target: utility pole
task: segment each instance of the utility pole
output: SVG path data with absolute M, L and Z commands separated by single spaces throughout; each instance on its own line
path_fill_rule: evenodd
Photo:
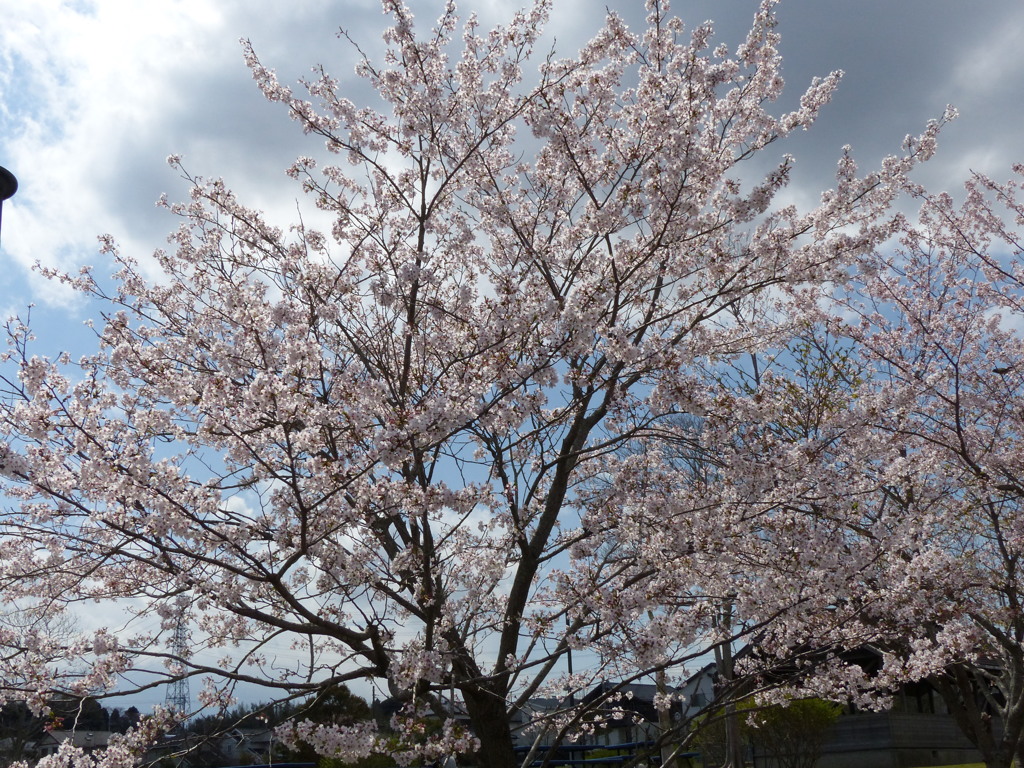
M 669 734 L 673 727 L 669 705 L 658 709 L 659 739 L 662 743 L 661 748 L 661 768 L 676 768 L 679 764 L 678 760 L 674 758 L 679 748 L 672 743 L 677 739 L 670 739 Z M 656 671 L 656 685 L 657 691 L 663 702 L 667 702 L 669 693 L 666 678 L 666 672 L 663 668 Z
M 723 639 L 721 643 L 715 646 L 714 651 L 720 685 L 727 698 L 724 710 L 725 750 L 725 761 L 722 768 L 744 768 L 744 747 L 736 704 L 734 700 L 734 676 L 732 642 L 730 635 L 732 630 L 732 599 L 727 597 L 716 622 L 721 630 Z

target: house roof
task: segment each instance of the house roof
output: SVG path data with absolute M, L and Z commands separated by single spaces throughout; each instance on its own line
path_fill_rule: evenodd
M 59 744 L 70 741 L 74 747 L 85 749 L 107 746 L 111 735 L 111 731 L 75 730 L 50 730 L 39 740 L 44 742 L 48 738 Z

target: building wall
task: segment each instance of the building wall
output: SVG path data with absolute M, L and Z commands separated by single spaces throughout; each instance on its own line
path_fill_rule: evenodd
M 907 768 L 911 766 L 946 765 L 980 761 L 980 755 L 958 728 L 952 716 L 944 714 L 906 713 L 883 712 L 879 713 L 859 713 L 840 716 L 816 768 Z

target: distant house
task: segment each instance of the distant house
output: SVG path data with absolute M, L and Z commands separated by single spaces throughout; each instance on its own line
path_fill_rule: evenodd
M 981 756 L 960 729 L 941 696 L 930 683 L 925 680 L 905 684 L 894 694 L 890 709 L 879 712 L 859 710 L 849 704 L 836 723 L 817 766 L 821 768 L 899 768 L 903 766 L 934 766 L 980 762 Z M 849 654 L 849 660 L 871 673 L 881 666 L 882 654 L 868 646 Z
M 281 746 L 269 727 L 235 727 L 225 732 L 210 736 L 180 731 L 167 734 L 158 742 L 150 746 L 142 763 L 147 764 L 159 763 L 180 768 L 209 765 L 221 766 L 230 765 L 238 766 L 275 765 L 282 764 L 277 753 Z
M 900 768 L 904 766 L 935 766 L 979 762 L 981 756 L 962 732 L 937 691 L 926 680 L 905 684 L 894 696 L 891 707 L 885 711 L 866 711 L 848 703 L 832 729 L 816 768 Z M 685 683 L 680 690 L 690 692 L 688 718 L 713 699 L 717 672 L 714 664 L 710 664 Z M 843 655 L 847 662 L 860 666 L 869 674 L 880 669 L 883 654 L 868 646 Z M 755 739 L 750 748 L 753 761 L 759 768 L 775 768 L 777 761 L 758 746 Z
M 596 710 L 604 720 L 589 741 L 597 745 L 612 747 L 621 745 L 654 743 L 660 737 L 659 713 L 655 705 L 655 698 L 658 692 L 657 685 L 640 683 L 620 684 L 602 682 L 582 697 L 584 703 L 594 705 L 603 700 L 607 703 Z M 674 699 L 668 712 L 670 721 L 678 722 L 681 716 L 681 704 Z M 666 693 L 677 694 L 676 690 L 672 688 Z
M 672 695 L 672 702 L 666 715 L 661 715 L 655 705 L 659 686 L 653 684 L 602 682 L 583 694 L 578 701 L 588 705 L 591 714 L 577 731 L 560 740 L 557 745 L 554 729 L 545 730 L 542 723 L 554 719 L 572 705 L 571 701 L 563 699 L 533 699 L 513 717 L 513 731 L 517 737 L 516 751 L 522 758 L 532 752 L 537 760 L 553 749 L 556 754 L 548 756 L 552 765 L 603 768 L 625 764 L 645 765 L 644 755 L 651 765 L 660 764 L 657 744 L 664 725 L 663 718 L 667 716 L 671 725 L 676 725 L 686 716 L 687 696 L 700 702 L 710 689 L 710 680 L 701 680 L 684 693 L 682 688 L 669 688 L 666 692 Z M 680 757 L 693 756 L 690 752 Z
M 886 712 L 863 712 L 841 715 L 834 727 L 830 738 L 825 745 L 823 754 L 817 764 L 817 768 L 900 768 L 907 765 L 922 766 L 935 766 L 981 762 L 980 754 L 958 728 L 952 716 L 946 713 L 900 712 L 894 709 Z
M 31 753 L 38 759 L 56 753 L 62 744 L 69 742 L 75 747 L 79 748 L 88 753 L 106 749 L 111 735 L 111 731 L 73 730 L 52 730 L 44 733 L 30 748 Z
M 512 713 L 510 723 L 514 739 L 517 746 L 525 749 L 535 744 L 545 747 L 552 746 L 555 736 L 551 729 L 544 727 L 546 723 L 562 709 L 564 702 L 558 698 L 536 697 L 529 700 L 524 707 Z
M 219 739 L 221 753 L 228 755 L 233 755 L 238 765 L 265 765 L 273 763 L 273 750 L 280 744 L 275 744 L 273 729 L 265 727 L 257 728 L 235 728 L 225 734 Z
M 689 720 L 700 712 L 713 701 L 715 694 L 717 669 L 716 664 L 712 662 L 702 668 L 686 680 L 676 689 L 677 697 L 680 701 L 680 714 L 682 719 Z

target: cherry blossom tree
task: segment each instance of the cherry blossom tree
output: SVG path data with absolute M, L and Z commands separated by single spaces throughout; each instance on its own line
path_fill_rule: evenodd
M 831 657 L 831 674 L 804 676 L 795 688 L 835 698 L 892 690 L 905 680 L 929 678 L 989 767 L 1008 768 L 1020 754 L 1024 725 L 1024 611 L 1021 604 L 1022 515 L 1021 402 L 1024 372 L 1022 243 L 1018 231 L 1024 222 L 1019 165 L 1014 180 L 1002 184 L 977 174 L 966 185 L 962 202 L 909 185 L 922 207 L 917 222 L 905 224 L 897 246 L 878 250 L 844 281 L 803 338 L 746 370 L 742 387 L 731 381 L 718 396 L 725 407 L 704 426 L 724 450 L 716 475 L 719 503 L 743 498 L 748 515 L 758 515 L 777 566 L 787 560 L 800 577 L 786 582 L 817 603 L 818 619 L 773 625 L 761 638 L 761 651 L 801 647 L 814 651 L 804 671 L 816 672 L 814 663 Z M 840 657 L 860 643 L 871 643 L 887 653 L 880 673 L 870 677 L 853 667 L 843 669 Z M 804 543 L 824 536 L 833 543 L 833 561 L 822 562 L 823 547 Z M 786 581 L 782 570 L 760 567 L 759 574 Z M 782 547 L 787 529 L 797 541 L 787 553 Z
M 927 671 L 965 733 L 978 748 L 988 766 L 1008 768 L 1019 752 L 1024 731 L 1024 610 L 1021 602 L 1024 537 L 1020 398 L 1024 391 L 1024 340 L 1020 337 L 1024 291 L 1019 228 L 1024 222 L 1024 203 L 1020 198 L 1022 166 L 1016 166 L 1014 180 L 1001 184 L 978 174 L 966 184 L 963 203 L 957 205 L 949 195 L 930 195 L 918 189 L 922 204 L 919 222 L 904 234 L 901 248 L 881 263 L 863 287 L 873 306 L 861 305 L 861 322 L 852 337 L 862 346 L 892 404 L 876 422 L 904 463 L 912 460 L 918 467 L 888 488 L 894 505 L 930 521 L 932 547 L 942 548 L 930 573 L 922 574 L 920 600 L 928 600 L 931 610 L 896 617 L 908 625 L 909 643 L 899 649 L 900 663 L 915 671 Z
M 484 33 L 472 17 L 460 28 L 451 4 L 428 34 L 418 35 L 407 7 L 384 0 L 392 21 L 383 63 L 363 59 L 357 73 L 375 89 L 383 108 L 360 108 L 323 69 L 306 86 L 312 102 L 296 96 L 244 46 L 258 86 L 337 156 L 337 165 L 301 157 L 289 171 L 319 210 L 286 230 L 238 200 L 222 181 L 192 177 L 192 201 L 168 206 L 182 221 L 151 269 L 102 240 L 118 269 L 112 279 L 51 273 L 104 304 L 97 352 L 78 359 L 37 357 L 28 324 L 11 321 L 3 379 L 1 469 L 8 506 L 0 521 L 0 590 L 6 600 L 60 608 L 97 602 L 138 616 L 125 628 L 100 630 L 71 643 L 2 629 L 4 679 L 32 681 L 7 696 L 140 690 L 185 677 L 204 681 L 202 704 L 222 704 L 240 682 L 260 685 L 283 700 L 371 677 L 403 703 L 386 738 L 367 724 L 328 727 L 296 722 L 281 738 L 306 741 L 326 756 L 354 758 L 385 749 L 401 762 L 472 751 L 491 768 L 516 765 L 510 716 L 539 694 L 564 702 L 535 726 L 563 736 L 589 720 L 577 693 L 599 678 L 636 680 L 755 630 L 789 634 L 828 601 L 828 583 L 844 578 L 824 534 L 800 539 L 806 562 L 818 558 L 814 591 L 754 569 L 783 562 L 801 529 L 780 524 L 781 539 L 742 502 L 758 471 L 732 490 L 736 504 L 699 502 L 709 482 L 679 457 L 713 450 L 722 363 L 784 344 L 818 312 L 821 287 L 845 280 L 853 264 L 892 236 L 902 220 L 888 211 L 915 165 L 933 153 L 939 121 L 871 173 L 860 176 L 848 151 L 839 160 L 836 185 L 808 212 L 774 203 L 790 177 L 790 157 L 754 184 L 744 163 L 789 133 L 809 126 L 838 83 L 839 72 L 812 83 L 795 111 L 778 116 L 769 111 L 783 86 L 771 0 L 763 1 L 747 38 L 735 51 L 712 44 L 709 24 L 686 30 L 661 1 L 650 0 L 647 29 L 633 33 L 615 14 L 574 58 L 547 57 L 528 69 L 549 5 L 542 0 L 503 27 Z M 592 660 L 568 676 L 564 657 L 583 647 Z M 190 652 L 175 652 L 175 628 L 184 621 L 191 635 Z M 288 641 L 300 661 L 275 660 L 273 647 Z M 685 427 L 687 415 L 709 420 L 700 437 Z M 103 759 L 125 759 L 141 736 Z M 40 663 L 59 651 L 66 664 Z

